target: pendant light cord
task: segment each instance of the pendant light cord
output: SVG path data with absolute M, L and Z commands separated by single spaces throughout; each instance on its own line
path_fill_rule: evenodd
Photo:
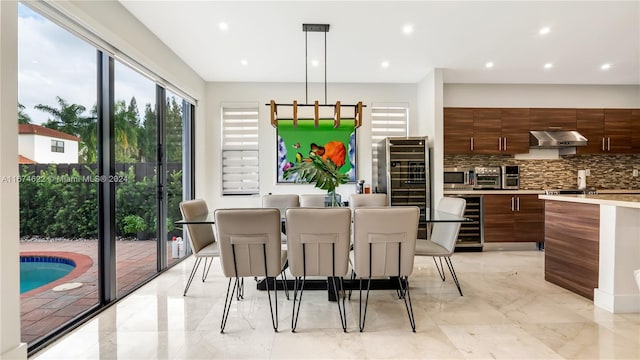
M 309 103 L 308 98 L 308 31 L 319 31 L 316 27 L 316 29 L 307 28 L 305 24 L 303 24 L 303 30 L 305 34 L 305 103 L 308 104 Z M 324 26 L 320 31 L 324 32 L 324 105 L 327 105 L 327 33 L 330 25 L 314 25 L 317 26 Z

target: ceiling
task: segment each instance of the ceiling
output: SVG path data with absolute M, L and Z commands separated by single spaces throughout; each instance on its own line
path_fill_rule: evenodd
M 640 1 L 567 1 L 513 1 L 503 2 L 481 1 L 459 2 L 453 1 L 160 1 L 118 0 L 123 5 L 206 81 L 305 82 L 305 34 L 302 30 L 302 23 L 330 24 L 330 30 L 326 34 L 327 82 L 386 83 L 417 83 L 435 68 L 442 68 L 445 83 L 583 84 L 640 84 Z M 324 32 L 308 32 L 308 82 L 324 82 Z M 412 25 L 414 30 L 410 35 L 403 34 L 404 25 Z M 541 27 L 550 27 L 550 32 L 545 35 L 538 34 Z M 229 25 L 227 31 L 219 28 L 221 21 Z M 610 70 L 601 70 L 601 64 L 610 63 Z M 544 63 L 553 63 L 550 69 L 544 69 Z M 492 69 L 485 66 L 486 62 L 494 62 Z M 310 63 L 318 59 L 318 67 Z M 380 66 L 386 60 L 389 67 Z

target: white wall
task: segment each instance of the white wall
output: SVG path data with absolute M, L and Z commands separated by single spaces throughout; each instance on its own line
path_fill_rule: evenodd
M 19 134 L 18 139 L 18 150 L 19 154 L 28 158 L 35 161 L 35 147 L 34 143 L 35 137 L 33 134 Z
M 0 326 L 0 359 L 26 359 L 26 344 L 20 342 L 20 309 L 19 286 L 19 261 L 19 248 L 18 183 L 14 181 L 2 181 L 0 185 L 0 231 L 2 237 L 0 244 Z M 18 173 L 18 149 L 17 138 L 18 128 L 16 119 L 17 105 L 17 1 L 0 1 L 0 177 L 15 177 Z
M 207 88 L 207 143 L 199 142 L 199 149 L 207 154 L 207 165 L 197 168 L 197 172 L 206 172 L 207 185 L 197 187 L 198 195 L 208 200 L 212 207 L 253 206 L 260 206 L 260 196 L 221 196 L 220 138 L 220 108 L 222 103 L 231 102 L 253 102 L 259 104 L 260 116 L 259 128 L 260 170 L 260 194 L 275 193 L 322 193 L 311 185 L 297 184 L 276 184 L 276 129 L 271 126 L 269 107 L 265 105 L 272 99 L 279 103 L 305 102 L 305 83 L 208 83 Z M 327 103 L 334 103 L 338 99 L 343 104 L 354 104 L 361 100 L 366 107 L 363 112 L 363 126 L 357 130 L 357 177 L 370 182 L 372 177 L 371 160 L 371 130 L 369 124 L 371 117 L 371 105 L 377 103 L 390 103 L 397 102 L 408 103 L 411 123 L 417 121 L 416 84 L 327 84 L 328 92 Z M 310 84 L 309 100 L 311 104 L 316 98 L 324 104 L 323 84 Z M 345 198 L 355 191 L 353 184 L 339 186 L 338 191 Z
M 19 143 L 22 150 L 22 144 L 23 138 L 32 138 L 33 148 L 33 157 L 29 158 L 39 163 L 78 163 L 78 142 L 76 141 L 54 138 L 46 136 L 34 135 L 20 135 Z M 51 152 L 51 141 L 53 140 L 64 141 L 64 153 Z M 23 153 L 20 154 L 29 157 Z
M 431 206 L 436 207 L 440 198 L 443 196 L 442 182 L 443 172 L 443 98 L 443 69 L 435 69 L 419 82 L 417 90 L 419 118 L 417 128 L 421 135 L 425 135 L 429 137 L 429 143 L 431 159 Z
M 444 107 L 539 107 L 594 108 L 635 108 L 640 107 L 640 86 L 636 85 L 523 85 L 501 84 L 444 84 Z

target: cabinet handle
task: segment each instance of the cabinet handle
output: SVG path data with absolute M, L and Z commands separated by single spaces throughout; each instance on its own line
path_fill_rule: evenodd
M 516 197 L 516 211 L 518 211 L 519 213 L 520 209 L 520 198 L 518 197 Z
M 502 148 L 502 139 L 500 136 L 498 139 L 499 151 L 500 151 L 504 150 Z
M 610 137 L 608 137 L 607 140 L 607 151 L 610 151 Z
M 474 139 L 472 136 L 470 139 L 470 150 L 473 151 L 474 149 Z
M 507 137 L 505 137 L 503 138 L 504 142 L 503 147 L 503 151 L 507 151 Z
M 514 197 L 512 197 L 511 200 L 511 210 L 513 213 L 514 209 Z
M 605 139 L 603 136 L 602 141 L 602 150 L 604 153 L 605 149 Z

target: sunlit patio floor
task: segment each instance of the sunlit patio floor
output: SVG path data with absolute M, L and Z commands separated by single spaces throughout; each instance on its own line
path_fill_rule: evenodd
M 80 287 L 73 289 L 61 291 L 55 291 L 52 286 L 44 286 L 25 293 L 21 295 L 21 327 L 22 341 L 28 343 L 49 333 L 70 320 L 98 304 L 98 255 L 97 240 L 67 240 L 65 241 L 23 241 L 20 248 L 22 254 L 48 254 L 66 257 L 64 253 L 70 253 L 70 258 L 75 256 L 85 263 L 87 270 L 74 278 L 65 277 L 63 281 L 56 282 L 55 285 L 77 283 L 82 283 Z M 130 240 L 116 240 L 116 262 L 117 296 L 122 296 L 157 272 L 156 253 L 157 244 L 155 239 L 142 241 Z M 177 259 L 172 259 L 169 245 L 168 250 L 169 264 L 173 263 Z

